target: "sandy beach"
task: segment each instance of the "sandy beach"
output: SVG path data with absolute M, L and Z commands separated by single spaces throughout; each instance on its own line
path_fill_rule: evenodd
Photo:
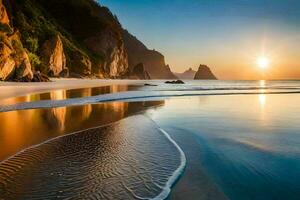
M 1 99 L 13 97 L 23 96 L 27 94 L 41 93 L 55 90 L 64 89 L 64 90 L 71 89 L 86 88 L 106 86 L 113 85 L 141 85 L 152 81 L 138 80 L 117 80 L 109 79 L 105 80 L 101 79 L 65 79 L 62 78 L 58 79 L 51 79 L 52 82 L 36 83 L 29 83 L 7 82 L 0 82 L 0 91 L 1 89 L 0 98 Z

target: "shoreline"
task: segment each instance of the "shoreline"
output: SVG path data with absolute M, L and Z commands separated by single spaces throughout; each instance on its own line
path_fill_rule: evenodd
M 175 163 L 179 162 L 179 166 L 175 166 L 173 173 L 167 171 L 165 175 L 170 173 L 168 179 L 165 184 L 162 188 L 157 184 L 154 183 L 153 186 L 158 187 L 162 191 L 152 198 L 154 200 L 159 200 L 166 199 L 172 190 L 175 182 L 181 175 L 184 169 L 185 165 L 185 158 L 184 154 L 180 148 L 176 143 L 170 136 L 170 135 L 158 127 L 156 123 L 146 116 L 140 114 L 136 114 L 136 115 L 124 118 L 118 121 L 107 124 L 102 126 L 94 127 L 74 132 L 70 134 L 56 137 L 45 141 L 36 145 L 31 146 L 22 150 L 15 154 L 0 162 L 0 170 L 5 171 L 5 167 L 1 166 L 1 165 L 6 164 L 12 165 L 14 167 L 16 166 L 9 163 L 18 163 L 19 161 L 23 161 L 23 158 L 31 158 L 20 168 L 16 169 L 16 173 L 26 180 L 27 174 L 23 174 L 21 170 L 27 170 L 27 167 L 31 167 L 31 161 L 35 165 L 43 167 L 43 163 L 46 158 L 37 155 L 40 151 L 35 149 L 44 149 L 43 151 L 46 156 L 48 152 L 53 152 L 57 148 L 54 146 L 60 145 L 65 142 L 76 142 L 71 138 L 81 138 L 89 141 L 90 135 L 101 138 L 104 136 L 103 140 L 107 140 L 105 137 L 111 135 L 109 129 L 116 130 L 112 127 L 124 126 L 120 124 L 125 124 L 132 128 L 132 126 L 137 128 L 136 133 L 140 132 L 143 129 L 139 129 L 135 124 L 134 121 L 139 120 L 143 124 L 151 128 L 151 134 L 149 133 L 148 135 L 152 135 L 152 133 L 158 134 L 157 141 L 161 137 L 168 141 L 167 146 L 177 150 L 180 158 L 178 159 L 181 161 L 175 161 L 171 159 L 167 159 L 172 162 L 171 163 L 176 162 Z M 7 184 L 13 180 L 17 177 L 11 176 L 7 176 L 5 175 L 0 177 L 0 181 L 5 181 L 2 183 L 7 183 L 6 187 L 10 188 L 11 184 Z M 43 190 L 35 185 L 31 185 L 37 190 L 28 191 L 24 191 L 20 188 L 16 188 L 28 195 L 31 194 L 30 192 L 36 192 L 40 195 L 43 195 Z M 51 177 L 56 173 L 56 169 L 53 169 L 48 167 L 43 169 L 50 173 Z M 68 167 L 66 170 L 60 171 L 58 175 L 62 177 L 66 174 L 71 175 L 72 173 L 68 171 Z M 80 146 L 84 146 L 83 150 L 80 147 L 80 151 L 82 150 L 84 152 L 86 145 L 82 139 L 77 141 L 81 141 Z M 7 191 L 0 195 L 6 196 L 15 195 L 15 193 L 10 193 Z M 41 171 L 38 175 L 49 177 L 48 173 Z M 60 159 L 60 153 L 62 152 L 57 151 L 54 158 L 56 159 Z M 160 170 L 153 170 L 156 171 L 160 171 L 166 168 L 160 165 L 156 167 Z M 117 189 L 123 190 L 123 187 L 127 189 L 126 186 L 121 184 L 120 188 Z M 133 196 L 137 198 L 141 197 L 131 191 Z M 156 145 L 165 145 L 165 143 L 159 143 L 155 142 Z M 122 129 L 118 129 L 117 134 L 122 133 Z M 93 156 L 89 156 L 94 153 L 90 151 L 90 154 L 86 154 L 93 159 Z M 95 180 L 100 177 L 101 179 L 102 173 L 95 178 Z M 91 163 L 85 161 L 82 167 L 85 167 L 86 163 Z M 72 159 L 66 165 L 69 167 L 70 162 L 73 162 Z M 110 145 L 110 143 L 106 141 L 106 145 Z M 105 146 L 105 144 L 100 142 L 99 144 Z M 166 166 L 171 165 L 167 161 Z M 68 148 L 62 147 L 62 149 L 70 149 Z M 73 149 L 75 153 L 78 149 Z M 143 169 L 140 167 L 135 167 L 138 169 Z M 5 188 L 0 187 L 0 191 Z M 105 176 L 103 176 L 103 179 L 108 178 Z M 100 183 L 99 188 L 103 187 Z M 34 153 L 33 157 L 27 157 L 32 155 Z M 73 193 L 68 195 L 74 196 Z M 120 141 L 124 138 L 120 137 Z M 71 183 L 69 187 L 73 187 Z M 144 141 L 142 140 L 138 140 L 139 142 Z M 109 148 L 114 148 L 114 145 Z M 116 160 L 122 162 L 122 158 L 121 160 Z M 102 130 L 104 132 L 100 134 Z M 101 141 L 100 139 L 95 141 Z M 97 148 L 96 151 L 100 151 Z M 158 151 L 156 155 L 159 155 Z M 114 154 L 112 154 L 113 159 Z M 94 193 L 96 195 L 100 194 Z M 133 154 L 134 156 L 137 154 Z M 143 153 L 141 156 L 143 157 Z M 118 176 L 122 176 L 122 174 Z M 152 178 L 148 180 L 152 180 Z M 51 187 L 48 189 L 52 189 Z
M 54 78 L 56 79 L 51 79 L 52 82 L 25 82 L 27 83 L 21 82 L 0 82 L 0 87 L 1 91 L 0 95 L 0 99 L 12 98 L 26 95 L 30 94 L 34 94 L 48 92 L 55 90 L 68 89 L 79 89 L 93 87 L 98 87 L 116 85 L 138 85 L 147 83 L 155 81 L 151 80 L 137 80 L 105 79 L 76 79 L 70 78 L 62 79 L 58 79 Z

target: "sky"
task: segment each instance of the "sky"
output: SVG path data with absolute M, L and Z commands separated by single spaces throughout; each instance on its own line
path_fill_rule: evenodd
M 300 79 L 300 0 L 294 0 L 174 0 L 99 0 L 100 4 L 108 7 L 118 18 L 124 28 L 128 30 L 146 45 L 150 49 L 159 50 L 165 57 L 166 61 L 171 67 L 172 71 L 182 72 L 191 67 L 196 70 L 200 64 L 207 64 L 220 79 Z M 259 57 L 266 57 L 270 65 L 263 69 L 256 63 Z

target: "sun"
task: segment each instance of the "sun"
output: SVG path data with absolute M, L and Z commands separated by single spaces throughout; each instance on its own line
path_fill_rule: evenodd
M 268 67 L 270 63 L 269 59 L 266 57 L 260 57 L 258 58 L 257 59 L 257 64 L 260 68 L 264 69 Z

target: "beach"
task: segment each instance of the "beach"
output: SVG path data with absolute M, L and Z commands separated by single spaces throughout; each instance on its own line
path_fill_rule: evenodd
M 35 95 L 22 93 L 16 84 L 6 83 L 4 87 L 11 88 L 19 92 L 16 98 L 7 93 L 8 101 L 2 98 L 0 102 L 6 102 L 1 107 L 7 110 L 0 112 L 1 128 L 0 198 L 13 199 L 24 197 L 32 199 L 40 199 L 47 192 L 47 197 L 61 199 L 70 198 L 143 199 L 198 199 L 202 200 L 219 199 L 297 199 L 299 195 L 299 186 L 297 181 L 300 176 L 298 168 L 300 161 L 298 125 L 299 103 L 299 82 L 264 82 L 254 81 L 250 82 L 214 81 L 204 83 L 200 81 L 189 81 L 183 86 L 164 84 L 164 80 L 144 81 L 112 81 L 70 80 L 70 85 L 60 89 L 60 80 L 47 86 L 29 88 Z M 147 82 L 158 86 L 144 86 Z M 28 189 L 21 187 L 25 181 Z M 81 89 L 75 88 L 78 83 Z M 104 184 L 116 186 L 112 188 Z

